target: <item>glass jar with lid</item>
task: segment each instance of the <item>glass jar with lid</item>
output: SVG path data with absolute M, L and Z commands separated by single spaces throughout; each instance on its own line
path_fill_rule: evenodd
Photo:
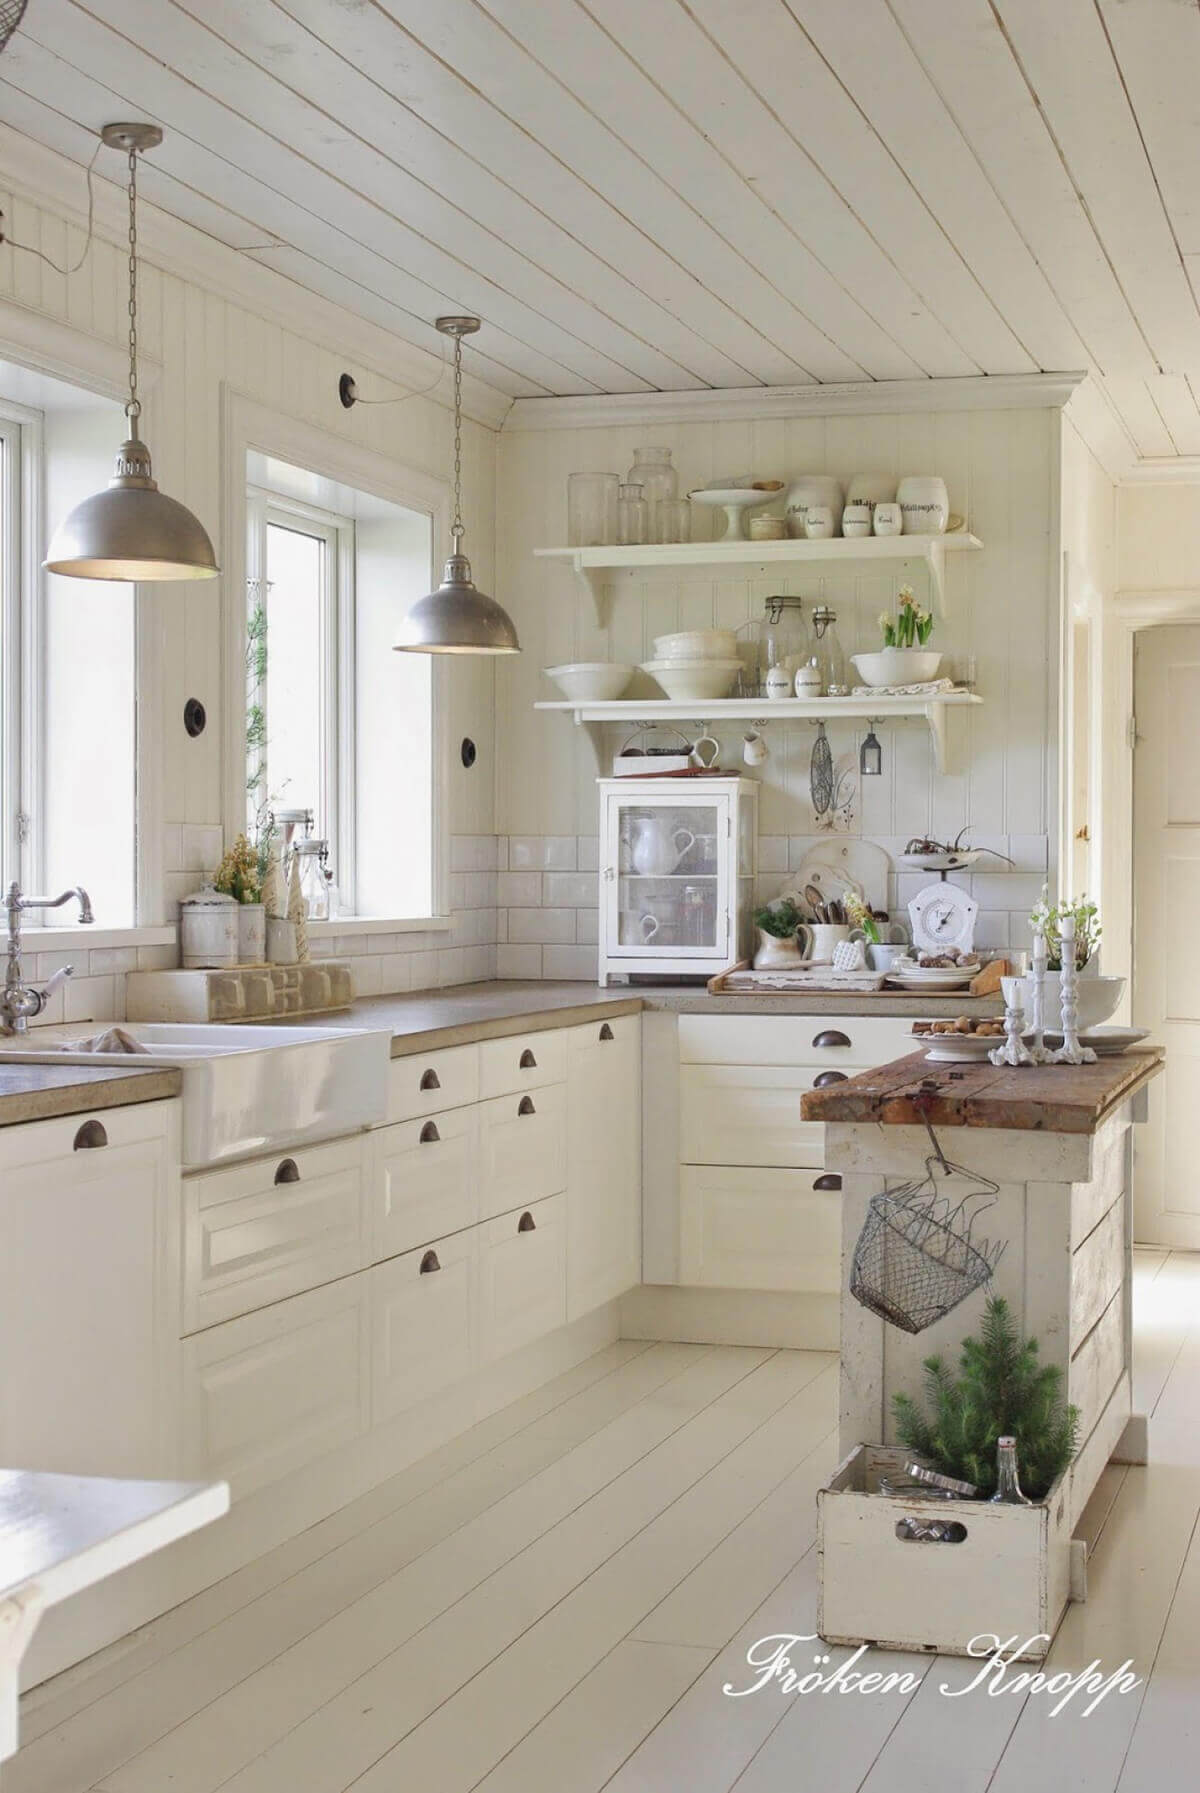
M 626 483 L 641 485 L 642 495 L 647 501 L 650 517 L 654 517 L 656 504 L 661 499 L 672 500 L 678 498 L 678 474 L 671 462 L 671 450 L 661 447 L 649 447 L 635 450 L 633 464 L 625 476 Z
M 649 541 L 650 508 L 641 485 L 628 481 L 619 487 L 617 540 L 619 545 L 642 545 Z
M 813 610 L 813 656 L 821 672 L 823 692 L 826 697 L 847 696 L 850 692 L 846 659 L 837 631 L 837 614 L 828 606 L 822 605 Z
M 309 920 L 328 920 L 330 913 L 329 882 L 326 875 L 326 863 L 328 859 L 328 842 L 320 838 L 312 837 L 295 841 L 292 849 L 299 866 L 300 885 Z
M 802 612 L 803 600 L 798 596 L 776 595 L 767 598 L 761 633 L 760 665 L 764 691 L 768 674 L 777 667 L 787 674 L 788 693 L 792 692 L 796 673 L 809 654 L 809 636 Z

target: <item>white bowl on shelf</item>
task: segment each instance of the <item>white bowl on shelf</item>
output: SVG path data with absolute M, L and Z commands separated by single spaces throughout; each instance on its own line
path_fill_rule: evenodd
M 660 636 L 654 640 L 654 656 L 656 661 L 681 660 L 731 659 L 737 656 L 737 637 L 735 631 L 714 628 L 679 632 Z
M 642 670 L 654 678 L 671 701 L 703 701 L 721 699 L 727 695 L 741 666 L 741 661 L 737 657 L 728 659 L 656 660 L 643 663 Z
M 929 682 L 937 677 L 942 657 L 941 652 L 924 649 L 904 649 L 889 647 L 878 652 L 851 656 L 852 660 L 864 684 L 873 687 L 887 687 Z
M 725 516 L 725 528 L 719 540 L 746 540 L 745 513 L 749 509 L 768 504 L 783 497 L 782 489 L 767 491 L 741 487 L 737 488 L 704 488 L 691 490 L 687 495 L 694 503 L 723 509 Z
M 1077 1005 L 1077 1025 L 1081 1031 L 1098 1026 L 1108 1020 L 1120 1003 L 1127 985 L 1124 977 L 1095 975 L 1081 972 L 1076 981 Z M 1044 997 L 1044 1023 L 1046 1028 L 1061 1030 L 1061 972 L 1049 971 L 1045 974 Z M 1033 1000 L 1033 979 L 1027 975 L 1024 980 L 1026 1021 L 1032 1016 Z
M 627 688 L 635 670 L 631 664 L 599 662 L 565 664 L 545 669 L 546 673 L 558 686 L 567 700 L 575 702 L 604 702 L 619 699 Z

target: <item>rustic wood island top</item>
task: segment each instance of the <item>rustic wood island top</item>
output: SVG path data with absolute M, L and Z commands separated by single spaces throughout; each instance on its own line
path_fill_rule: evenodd
M 873 1123 L 905 1126 L 920 1125 L 926 1118 L 932 1125 L 1085 1134 L 1095 1133 L 1105 1117 L 1162 1070 L 1164 1054 L 1160 1047 L 1099 1059 L 1096 1063 L 1075 1067 L 995 1067 L 990 1064 L 931 1065 L 921 1051 L 839 1083 L 805 1093 L 802 1100 L 803 1120 L 830 1123 Z

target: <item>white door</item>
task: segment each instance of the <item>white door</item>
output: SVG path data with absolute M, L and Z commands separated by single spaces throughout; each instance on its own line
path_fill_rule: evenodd
M 1191 948 L 1200 907 L 1200 625 L 1143 629 L 1136 638 L 1135 705 L 1139 738 L 1134 760 L 1134 943 L 1133 1020 L 1167 1048 L 1166 1071 L 1149 1086 L 1149 1121 L 1135 1129 L 1135 1237 L 1142 1242 L 1200 1250 L 1200 1177 L 1197 1173 L 1196 1118 L 1200 1110 L 1200 957 Z

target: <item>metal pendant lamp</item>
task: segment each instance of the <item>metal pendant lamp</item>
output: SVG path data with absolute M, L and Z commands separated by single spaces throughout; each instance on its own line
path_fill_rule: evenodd
M 417 601 L 404 619 L 394 646 L 396 650 L 412 652 L 504 655 L 521 652 L 515 625 L 501 605 L 475 587 L 468 558 L 461 552 L 464 527 L 461 516 L 461 418 L 462 338 L 481 328 L 477 317 L 445 316 L 435 320 L 437 330 L 454 338 L 455 429 L 453 549 L 439 587 Z
M 106 489 L 79 503 L 56 530 L 43 566 L 49 571 L 76 578 L 118 581 L 154 582 L 213 578 L 219 572 L 210 538 L 198 519 L 182 504 L 160 492 L 152 476 L 150 452 L 139 434 L 140 403 L 137 382 L 137 281 L 136 170 L 138 153 L 157 146 L 162 140 L 161 128 L 143 122 L 106 125 L 100 134 L 107 145 L 127 151 L 129 170 L 129 397 L 124 407 L 130 434 L 117 453 L 114 475 Z

